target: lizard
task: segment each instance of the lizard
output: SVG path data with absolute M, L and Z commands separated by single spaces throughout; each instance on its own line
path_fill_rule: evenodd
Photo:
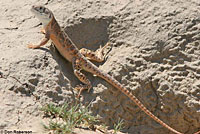
M 36 17 L 42 22 L 43 26 L 41 30 L 41 32 L 46 35 L 45 36 L 38 45 L 32 44 L 33 43 L 28 44 L 28 48 L 30 48 L 34 49 L 39 48 L 44 45 L 50 40 L 52 40 L 52 41 L 59 52 L 65 59 L 72 63 L 73 69 L 75 76 L 85 85 L 79 85 L 74 88 L 79 91 L 78 95 L 79 97 L 82 91 L 87 89 L 89 92 L 92 87 L 91 83 L 87 78 L 81 71 L 84 70 L 93 74 L 94 75 L 99 77 L 105 80 L 116 88 L 118 89 L 127 96 L 134 102 L 135 102 L 137 106 L 149 116 L 164 127 L 177 134 L 184 134 L 174 129 L 165 123 L 157 117 L 144 106 L 134 95 L 112 76 L 106 73 L 101 70 L 90 61 L 91 60 L 95 61 L 100 62 L 104 61 L 104 57 L 102 51 L 103 51 L 105 47 L 109 45 L 109 43 L 102 48 L 98 52 L 94 52 L 83 47 L 80 51 L 65 32 L 61 30 L 61 28 L 55 18 L 51 10 L 43 6 L 38 5 L 36 6 L 32 6 L 31 10 Z

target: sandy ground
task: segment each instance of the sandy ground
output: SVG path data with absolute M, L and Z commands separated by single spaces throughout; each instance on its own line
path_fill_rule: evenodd
M 9 130 L 27 130 L 39 133 L 44 133 L 41 124 L 43 121 L 42 114 L 39 109 L 42 105 L 52 102 L 57 104 L 61 104 L 67 101 L 74 101 L 74 96 L 77 92 L 72 89 L 81 82 L 75 77 L 70 63 L 64 60 L 54 48 L 50 41 L 43 49 L 32 50 L 27 48 L 28 43 L 38 43 L 43 36 L 39 32 L 42 24 L 36 19 L 30 11 L 31 6 L 42 4 L 52 10 L 59 23 L 65 30 L 76 45 L 80 48 L 84 47 L 93 50 L 95 50 L 109 42 L 112 44 L 111 50 L 107 56 L 105 62 L 97 64 L 100 68 L 113 76 L 132 92 L 149 110 L 166 123 L 177 130 L 186 134 L 192 134 L 200 129 L 200 31 L 200 0 L 134 0 L 70 0 L 66 1 L 56 0 L 50 0 L 46 1 L 42 0 L 9 0 L 5 1 L 1 0 L 0 17 L 0 110 L 0 131 Z M 111 127 L 120 119 L 124 119 L 125 123 L 124 133 L 137 134 L 172 134 L 168 130 L 157 123 L 140 110 L 138 107 L 119 91 L 103 80 L 86 73 L 92 83 L 93 87 L 90 92 L 83 92 L 81 99 L 82 104 L 91 103 L 91 108 L 94 115 L 98 115 L 105 123 Z M 79 134 L 84 133 L 92 133 L 82 130 L 77 130 Z

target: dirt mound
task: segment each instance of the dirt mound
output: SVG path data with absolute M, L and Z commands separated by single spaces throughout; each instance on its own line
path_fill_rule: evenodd
M 13 1 L 9 0 L 5 2 L 0 2 L 1 7 L 0 12 L 1 16 L 0 23 L 0 109 L 0 129 L 5 130 L 11 130 L 15 129 L 26 130 L 30 130 L 41 133 L 42 129 L 40 125 L 42 118 L 39 108 L 44 104 L 51 102 L 61 104 L 67 101 L 74 101 L 75 91 L 72 89 L 81 82 L 74 76 L 72 67 L 70 63 L 60 56 L 51 43 L 42 49 L 32 50 L 27 48 L 27 43 L 37 43 L 44 36 L 39 31 L 41 24 L 33 15 L 30 11 L 31 5 L 45 4 L 48 8 L 52 10 L 59 23 L 65 30 L 76 45 L 80 48 L 84 47 L 93 50 L 98 49 L 100 45 L 104 45 L 109 41 L 112 45 L 112 49 L 108 54 L 104 63 L 97 64 L 100 68 L 113 76 L 132 92 L 149 110 L 166 123 L 178 131 L 189 134 L 196 132 L 200 129 L 200 39 L 200 0 L 188 0 L 177 1 L 159 0 L 140 0 L 136 1 L 128 0 L 106 0 L 102 1 L 98 0 L 72 1 L 49 1 L 41 3 L 36 0 L 18 1 Z M 84 92 L 80 101 L 85 104 L 92 103 L 91 107 L 94 114 L 99 116 L 105 123 L 111 126 L 121 118 L 125 121 L 125 132 L 131 133 L 151 134 L 170 133 L 167 129 L 158 124 L 143 112 L 128 98 L 119 91 L 103 80 L 86 73 L 88 77 L 92 81 L 93 89 L 89 92 Z

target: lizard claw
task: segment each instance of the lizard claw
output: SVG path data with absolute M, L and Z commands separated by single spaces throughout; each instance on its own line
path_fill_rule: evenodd
M 80 98 L 81 92 L 84 90 L 82 86 L 81 88 L 80 84 L 79 86 L 77 86 L 76 85 L 75 90 L 78 90 L 78 96 L 77 94 L 76 98 Z
M 41 28 L 40 31 L 43 35 L 44 34 L 46 33 L 44 28 Z
M 75 87 L 75 90 L 78 90 L 78 93 L 77 98 L 79 98 L 83 90 L 88 89 L 88 93 L 90 91 L 91 87 L 92 86 L 84 85 L 79 85 Z
M 28 48 L 32 48 L 33 50 L 34 46 L 33 44 L 28 44 L 27 46 Z

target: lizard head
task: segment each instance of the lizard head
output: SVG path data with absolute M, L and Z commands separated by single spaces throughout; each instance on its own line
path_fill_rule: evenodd
M 52 12 L 47 8 L 43 6 L 32 6 L 31 10 L 36 17 L 41 21 L 44 26 L 46 26 L 53 18 L 54 17 Z

